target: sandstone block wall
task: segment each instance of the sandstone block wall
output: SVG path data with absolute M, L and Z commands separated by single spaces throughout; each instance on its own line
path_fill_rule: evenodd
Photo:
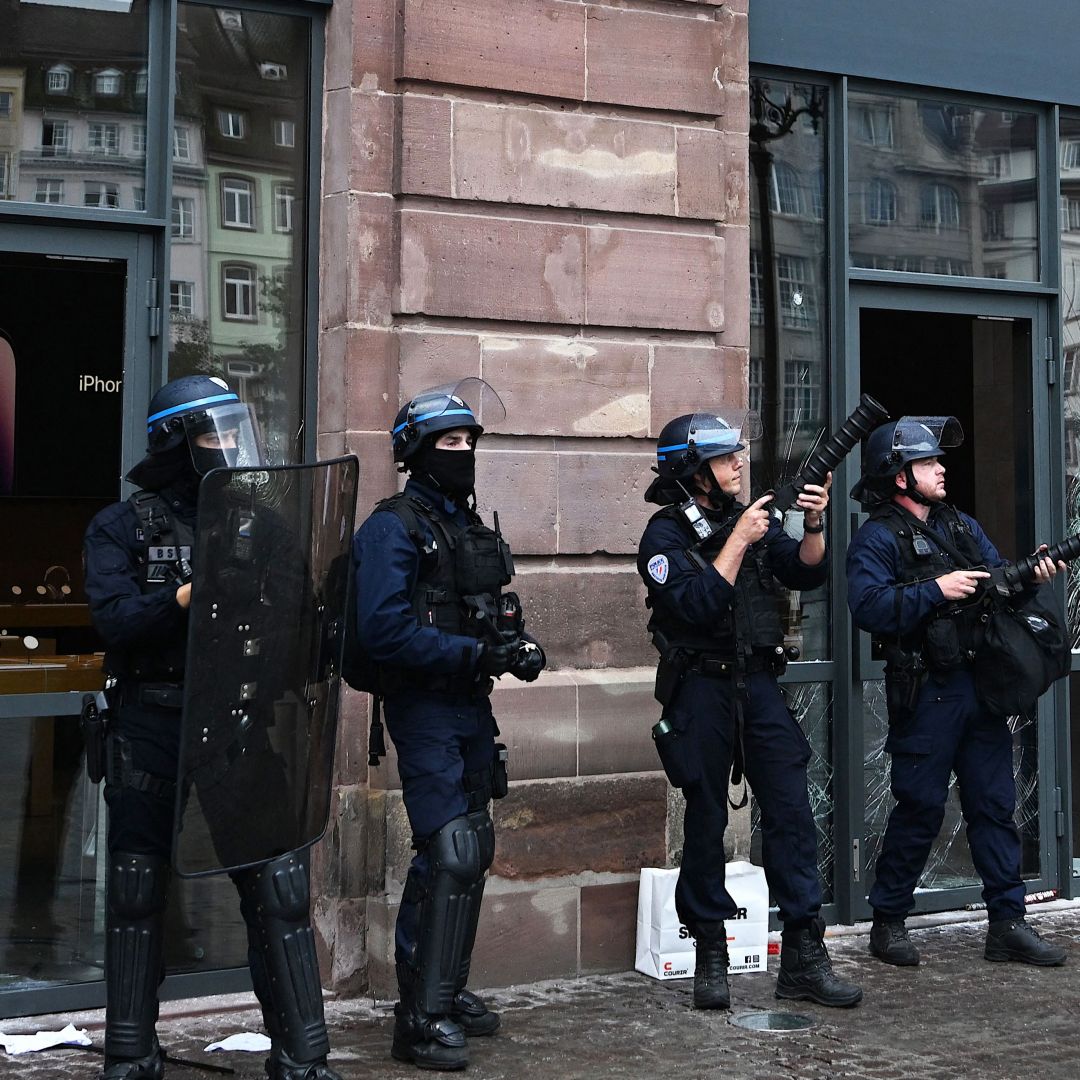
M 496 508 L 514 549 L 530 627 L 546 645 L 551 667 L 535 685 L 499 685 L 493 705 L 511 754 L 512 794 L 494 807 L 499 842 L 473 966 L 477 985 L 632 967 L 637 870 L 669 861 L 681 846 L 681 825 L 648 736 L 658 710 L 651 696 L 653 653 L 645 634 L 644 592 L 633 566 L 656 435 L 668 418 L 712 400 L 746 399 L 749 332 L 746 0 L 623 0 L 610 4 L 555 0 L 336 0 L 327 30 L 321 251 L 320 452 L 354 451 L 361 458 L 360 516 L 397 485 L 385 434 L 400 401 L 418 388 L 467 375 L 483 376 L 502 394 L 508 414 L 483 440 L 478 466 L 481 509 Z M 392 927 L 411 848 L 393 754 L 376 770 L 366 763 L 367 699 L 351 692 L 343 705 L 333 824 L 316 860 L 321 889 L 316 914 L 331 982 L 340 988 L 388 991 L 392 982 Z

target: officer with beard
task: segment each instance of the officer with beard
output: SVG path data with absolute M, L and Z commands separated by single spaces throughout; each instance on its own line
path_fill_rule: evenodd
M 944 453 L 964 441 L 960 424 L 953 416 L 906 416 L 873 430 L 865 445 L 862 476 L 850 494 L 871 513 L 853 538 L 847 553 L 848 603 L 855 624 L 872 634 L 884 653 L 889 730 L 884 749 L 891 755 L 891 790 L 896 802 L 888 821 L 869 898 L 874 913 L 868 948 L 877 959 L 898 966 L 916 966 L 921 958 L 904 925 L 919 880 L 943 822 L 951 775 L 955 772 L 973 863 L 981 878 L 989 919 L 984 958 L 1054 967 L 1065 963 L 1065 950 L 1044 941 L 1025 919 L 1025 887 L 1021 875 L 1021 841 L 1014 823 L 1013 741 L 1006 718 L 988 713 L 976 697 L 972 663 L 982 609 L 963 603 L 975 597 L 989 573 L 984 569 L 1005 563 L 977 521 L 946 503 Z M 1066 566 L 1043 557 L 1035 569 L 1036 582 L 1045 583 Z
M 493 1035 L 501 1025 L 499 1017 L 466 988 L 486 872 L 494 857 L 494 831 L 488 802 L 506 793 L 506 771 L 489 700 L 493 679 L 507 673 L 523 681 L 535 681 L 545 663 L 544 653 L 525 632 L 515 594 L 501 592 L 514 573 L 509 548 L 475 513 L 475 448 L 483 429 L 477 416 L 502 416 L 501 401 L 483 380 L 469 379 L 419 393 L 398 412 L 391 435 L 394 459 L 409 476 L 402 493 L 380 503 L 355 535 L 357 643 L 372 668 L 364 686 L 383 700 L 387 727 L 396 748 L 402 789 L 416 853 L 409 870 L 396 924 L 396 961 L 400 1000 L 396 1007 L 392 1056 L 422 1068 L 456 1070 L 468 1065 L 466 1037 Z
M 84 538 L 86 592 L 94 625 L 106 644 L 104 670 L 111 680 L 109 733 L 106 739 L 105 799 L 108 807 L 108 856 L 105 974 L 107 990 L 104 1080 L 161 1080 L 165 1066 L 155 1031 L 158 1009 L 157 988 L 163 976 L 164 917 L 169 883 L 191 581 L 198 489 L 202 476 L 217 466 L 259 466 L 263 461 L 257 425 L 251 411 L 221 379 L 191 375 L 170 381 L 153 396 L 148 413 L 148 454 L 127 476 L 141 491 L 95 515 Z M 231 873 L 248 931 L 250 973 L 272 1044 L 265 1071 L 270 1080 L 341 1080 L 325 1063 L 329 1047 L 323 1016 L 316 954 L 310 922 L 306 851 Z
M 737 784 L 745 774 L 761 810 L 764 870 L 783 925 L 780 969 L 775 990 L 777 997 L 810 1000 L 826 1006 L 854 1006 L 862 997 L 861 989 L 835 975 L 824 943 L 815 826 L 807 791 L 808 742 L 785 702 L 775 677 L 783 668 L 783 635 L 773 577 L 790 589 L 810 589 L 825 583 L 827 572 L 823 519 L 829 486 L 808 485 L 797 501 L 805 516 L 802 541 L 789 536 L 768 508 L 770 494 L 745 507 L 739 503 L 746 443 L 761 430 L 756 414 L 726 410 L 680 416 L 663 427 L 657 445 L 657 476 L 644 498 L 664 507 L 650 519 L 639 545 L 638 564 L 653 615 L 648 628 L 661 655 L 656 694 L 665 710 L 653 733 L 668 779 L 685 793 L 685 840 L 676 895 L 676 912 L 697 941 L 693 1001 L 700 1010 L 730 1007 L 725 920 L 736 917 L 737 907 L 725 887 L 724 833 L 728 819 L 729 777 Z

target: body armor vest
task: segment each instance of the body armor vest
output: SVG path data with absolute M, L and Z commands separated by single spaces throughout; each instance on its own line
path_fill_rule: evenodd
M 762 541 L 748 547 L 736 578 L 734 601 L 726 616 L 707 629 L 679 619 L 667 610 L 654 609 L 648 628 L 662 656 L 675 649 L 688 653 L 710 653 L 732 658 L 739 652 L 773 652 L 784 640 L 775 580 L 768 566 L 767 547 Z M 739 515 L 745 507 L 737 505 L 702 547 L 688 549 L 690 560 L 700 572 L 705 572 L 731 534 Z M 676 507 L 668 506 L 656 513 L 651 520 L 666 518 L 679 521 L 682 528 L 686 528 L 685 520 Z M 651 597 L 647 604 L 652 608 Z
M 407 529 L 420 554 L 420 567 L 411 598 L 412 610 L 420 625 L 435 627 L 447 634 L 484 639 L 485 633 L 482 617 L 477 619 L 477 612 L 493 613 L 500 590 L 510 583 L 514 570 L 510 549 L 497 533 L 483 524 L 478 515 L 468 511 L 469 524 L 462 526 L 414 495 L 401 493 L 379 503 L 375 509 L 393 512 Z M 403 680 L 425 682 L 424 674 L 377 664 L 379 684 L 389 691 Z M 422 523 L 429 525 L 430 538 Z
M 194 530 L 174 516 L 166 500 L 155 492 L 139 491 L 128 499 L 137 516 L 143 547 L 138 556 L 140 589 L 145 596 L 164 588 L 174 591 L 181 584 L 191 579 L 194 541 Z M 176 639 L 150 647 L 125 650 L 121 656 L 110 655 L 110 673 L 131 681 L 181 683 L 184 676 L 186 648 L 186 627 Z
M 901 558 L 901 578 L 897 585 L 896 606 L 898 616 L 903 584 L 932 580 L 958 569 L 966 569 L 984 565 L 984 557 L 970 528 L 953 506 L 943 505 L 935 513 L 935 527 L 944 528 L 945 539 L 964 556 L 966 565 L 960 565 L 937 544 L 912 525 L 918 519 L 892 502 L 877 506 L 870 514 L 870 519 L 884 525 L 896 538 Z M 974 604 L 963 606 L 948 604 L 940 607 L 911 634 L 901 637 L 898 644 L 909 652 L 925 651 L 929 667 L 954 667 L 971 658 L 979 641 L 981 608 Z M 946 664 L 934 664 L 933 647 L 925 649 L 929 637 L 931 646 L 938 637 L 953 638 L 953 626 L 960 658 Z M 874 637 L 879 649 L 898 642 Z M 936 531 L 926 524 L 928 531 Z

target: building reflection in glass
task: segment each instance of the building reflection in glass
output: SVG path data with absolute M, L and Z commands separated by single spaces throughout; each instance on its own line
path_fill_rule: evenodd
M 751 332 L 749 394 L 750 407 L 760 412 L 765 435 L 752 449 L 754 491 L 775 487 L 794 476 L 823 431 L 827 416 L 827 335 L 829 308 L 826 267 L 827 234 L 826 165 L 828 87 L 754 78 L 751 82 Z M 800 650 L 802 660 L 828 660 L 828 588 L 790 593 L 776 585 L 785 623 L 787 644 Z M 801 513 L 789 511 L 785 525 L 794 536 L 801 537 Z
M 306 18 L 179 4 L 175 111 L 172 147 L 171 246 L 168 302 L 171 328 L 169 375 L 200 373 L 223 376 L 258 413 L 272 462 L 298 460 L 301 425 L 304 334 L 303 284 L 304 280 L 309 26 Z
M 851 91 L 849 95 L 849 227 L 851 264 L 856 267 L 892 271 L 1030 281 L 1038 281 L 1037 116 L 1031 112 L 986 109 L 916 97 Z

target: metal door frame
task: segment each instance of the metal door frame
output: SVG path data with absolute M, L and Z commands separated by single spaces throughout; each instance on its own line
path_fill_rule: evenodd
M 1052 328 L 1053 302 L 1040 288 L 1026 294 L 996 290 L 962 289 L 851 280 L 848 290 L 842 412 L 852 409 L 858 401 L 861 357 L 860 320 L 862 309 L 872 309 L 1022 319 L 1031 321 L 1031 369 L 1034 526 L 1038 537 L 1059 537 L 1064 523 L 1061 390 L 1058 381 Z M 863 771 L 862 680 L 874 678 L 883 665 L 869 661 L 869 639 L 846 618 L 847 588 L 843 574 L 835 575 L 834 610 L 844 616 L 836 618 L 838 672 L 836 700 L 846 714 L 838 727 L 844 733 L 848 802 L 843 816 L 837 811 L 838 843 L 850 856 L 849 873 L 837 879 L 838 904 L 844 921 L 870 917 L 870 908 L 866 898 Z M 1040 702 L 1038 723 L 1039 829 L 1040 876 L 1028 883 L 1030 890 L 1058 888 L 1067 893 L 1071 876 L 1063 871 L 1071 849 L 1062 800 L 1068 789 L 1068 723 L 1068 680 L 1062 680 Z M 917 911 L 924 912 L 951 910 L 981 901 L 980 885 L 917 894 Z M 853 512 L 836 514 L 833 519 L 835 551 L 845 551 L 860 516 Z M 852 453 L 836 486 L 841 492 L 850 488 L 860 468 L 858 453 Z

